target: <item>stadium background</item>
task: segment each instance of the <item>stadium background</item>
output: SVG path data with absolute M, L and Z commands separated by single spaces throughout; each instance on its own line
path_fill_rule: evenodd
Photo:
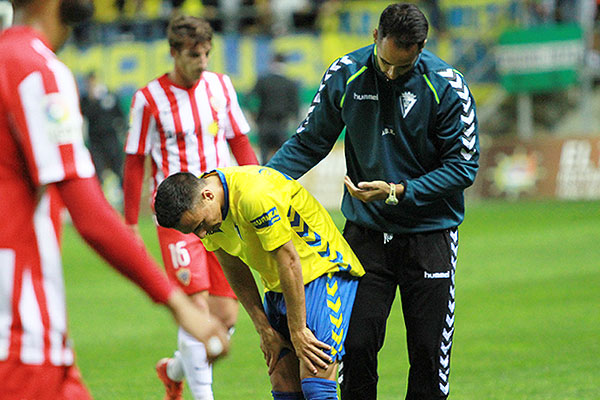
M 427 47 L 452 64 L 464 74 L 477 101 L 481 130 L 482 166 L 477 183 L 467 192 L 471 197 L 597 199 L 600 195 L 599 141 L 596 136 L 600 122 L 600 96 L 594 86 L 600 81 L 600 42 L 594 0 L 556 1 L 556 7 L 567 3 L 561 16 L 533 12 L 532 4 L 545 5 L 553 1 L 477 0 L 420 1 L 432 22 L 432 30 Z M 303 105 L 307 108 L 328 65 L 344 53 L 372 42 L 372 30 L 386 1 L 281 1 L 288 4 L 287 24 L 276 22 L 284 16 L 269 8 L 269 2 L 257 1 L 233 11 L 191 0 L 186 0 L 179 6 L 183 12 L 206 14 L 217 29 L 210 64 L 211 70 L 227 73 L 232 79 L 244 108 L 251 110 L 255 105 L 248 95 L 258 76 L 266 70 L 271 54 L 280 52 L 289 56 L 284 73 L 300 85 Z M 170 68 L 171 61 L 164 33 L 167 17 L 174 7 L 170 2 L 156 0 L 126 1 L 120 13 L 113 0 L 101 0 L 97 2 L 96 22 L 79 30 L 60 55 L 79 78 L 92 71 L 112 90 L 118 93 L 124 110 L 128 109 L 133 91 Z M 514 48 L 522 54 L 531 51 L 541 36 L 556 35 L 556 43 L 574 43 L 569 36 L 561 37 L 557 29 L 575 24 L 579 29 L 573 48 L 566 54 L 568 65 L 559 59 L 538 76 L 517 70 L 517 75 L 500 69 L 501 48 L 499 44 L 506 32 L 516 34 L 530 47 Z M 329 208 L 337 207 L 343 187 L 341 178 L 344 172 L 341 145 L 302 181 Z M 590 8 L 581 15 L 569 15 L 568 8 L 587 3 Z M 527 60 L 511 60 L 519 69 Z M 317 184 L 324 181 L 340 183 L 327 186 Z M 237 21 L 232 23 L 232 12 L 237 12 Z
M 600 29 L 594 0 L 442 0 L 421 2 L 433 24 L 428 47 L 463 72 L 477 101 L 482 152 L 481 167 L 475 185 L 467 191 L 467 216 L 462 228 L 457 290 L 458 301 L 451 399 L 600 399 L 599 355 L 600 305 L 600 159 Z M 123 1 L 121 11 L 114 0 L 96 0 L 97 12 L 93 23 L 77 29 L 73 38 L 59 54 L 81 81 L 91 70 L 117 94 L 126 112 L 134 90 L 170 68 L 171 62 L 163 31 L 172 8 L 207 16 L 216 26 L 210 69 L 230 75 L 249 118 L 255 105 L 248 94 L 274 51 L 289 55 L 285 73 L 300 83 L 303 105 L 307 108 L 327 66 L 344 53 L 372 42 L 371 32 L 388 1 L 239 1 L 245 5 L 233 10 L 215 1 Z M 170 353 L 174 347 L 174 328 L 165 313 L 157 313 L 142 295 L 114 276 L 74 233 L 68 226 L 63 241 L 71 329 L 84 376 L 97 399 L 161 399 L 161 387 L 152 370 L 155 360 Z M 255 399 L 268 397 L 268 384 L 255 332 L 242 311 L 230 358 L 215 367 L 215 395 L 221 399 Z M 389 334 L 381 358 L 380 399 L 396 399 L 404 391 L 407 365 L 400 308 L 396 306 L 388 325 Z M 340 228 L 344 219 L 338 212 L 345 169 L 341 141 L 332 153 L 302 181 L 331 211 Z M 147 215 L 141 222 L 142 235 L 155 256 L 160 258 L 151 220 Z M 586 3 L 590 9 L 575 16 L 551 12 L 554 6 L 568 7 Z M 119 207 L 119 199 L 108 179 L 107 196 Z M 287 4 L 287 12 L 270 10 L 270 3 Z

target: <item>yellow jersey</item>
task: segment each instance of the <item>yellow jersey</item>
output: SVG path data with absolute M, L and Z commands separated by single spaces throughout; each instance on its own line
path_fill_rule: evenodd
M 225 204 L 222 209 L 223 221 L 219 231 L 206 236 L 202 241 L 208 251 L 220 249 L 239 258 L 250 267 L 259 272 L 266 291 L 282 292 L 276 259 L 270 252 L 292 240 L 300 258 L 302 269 L 304 285 L 325 274 L 345 271 L 355 276 L 361 276 L 365 273 L 363 267 L 323 206 L 297 181 L 273 169 L 262 166 L 224 167 L 216 170 L 224 189 Z

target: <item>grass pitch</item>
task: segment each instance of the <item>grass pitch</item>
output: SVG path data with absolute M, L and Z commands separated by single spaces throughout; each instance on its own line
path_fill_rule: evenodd
M 459 259 L 456 278 L 456 322 L 451 373 L 451 400 L 465 400 L 591 400 L 600 398 L 600 208 L 598 202 L 486 202 L 468 205 L 466 219 L 460 230 Z M 176 345 L 176 327 L 165 310 L 152 304 L 142 292 L 116 274 L 84 244 L 71 227 L 67 225 L 63 238 L 65 274 L 71 336 L 75 343 L 78 364 L 89 387 L 96 400 L 162 399 L 163 389 L 154 372 L 154 364 L 159 358 L 171 355 Z M 217 400 L 245 399 L 270 399 L 270 388 L 257 336 L 247 315 L 241 310 L 229 357 L 215 366 L 213 388 Z M 386 343 L 380 355 L 379 400 L 404 399 L 407 371 L 407 361 L 403 321 L 397 299 L 388 323 Z M 152 253 L 159 259 L 156 235 L 150 219 L 140 221 L 141 232 Z M 335 211 L 334 218 L 341 227 L 343 218 Z M 192 399 L 186 387 L 185 398 Z

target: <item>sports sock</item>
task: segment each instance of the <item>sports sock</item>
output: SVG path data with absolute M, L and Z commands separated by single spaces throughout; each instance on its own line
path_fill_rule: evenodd
M 180 327 L 179 334 L 179 351 L 181 355 L 182 363 L 188 385 L 193 395 L 195 400 L 213 400 L 212 385 L 212 366 L 207 361 L 205 346 L 182 329 Z
M 185 378 L 185 374 L 183 368 L 180 351 L 175 351 L 174 356 L 168 361 L 166 369 L 167 376 L 174 381 L 181 381 Z
M 335 381 L 333 381 L 321 378 L 304 378 L 301 382 L 303 392 L 306 400 L 337 400 L 337 386 Z
M 274 400 L 304 400 L 303 393 L 301 392 L 287 392 L 271 391 Z

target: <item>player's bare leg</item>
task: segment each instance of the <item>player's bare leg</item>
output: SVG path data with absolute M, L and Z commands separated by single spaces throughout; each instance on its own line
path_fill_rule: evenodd
M 300 362 L 300 375 L 302 391 L 306 400 L 318 399 L 329 400 L 337 400 L 337 381 L 336 381 L 338 366 L 338 362 L 331 364 L 326 370 L 318 367 L 316 376 Z
M 286 353 L 282 356 L 277 363 L 273 372 L 270 376 L 270 380 L 272 388 L 272 393 L 274 400 L 304 399 L 299 377 L 299 362 L 292 350 L 284 352 Z

